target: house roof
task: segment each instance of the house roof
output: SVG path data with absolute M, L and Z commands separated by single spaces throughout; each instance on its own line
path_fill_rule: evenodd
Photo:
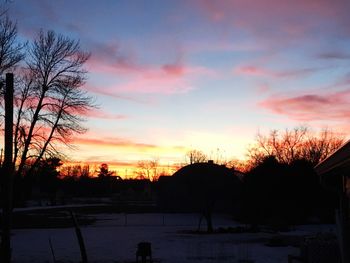
M 223 165 L 219 165 L 209 161 L 210 162 L 195 163 L 185 166 L 181 168 L 176 172 L 172 175 L 175 176 L 179 176 L 198 175 L 207 175 L 205 174 L 212 175 L 234 175 L 234 170 L 232 170 Z
M 337 171 L 348 169 L 350 169 L 350 140 L 349 140 L 335 151 L 335 152 L 320 163 L 319 164 L 315 166 L 315 171 L 320 175 L 324 175 L 332 172 Z

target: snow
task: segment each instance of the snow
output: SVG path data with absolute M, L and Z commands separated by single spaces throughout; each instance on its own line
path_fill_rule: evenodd
M 192 214 L 98 214 L 94 216 L 98 219 L 95 224 L 81 227 L 85 242 L 89 262 L 103 263 L 120 262 L 135 262 L 135 256 L 137 244 L 143 241 L 151 242 L 153 256 L 158 262 L 167 263 L 196 262 L 200 263 L 233 262 L 239 262 L 239 260 L 250 259 L 257 263 L 286 263 L 288 254 L 298 255 L 299 249 L 291 246 L 283 247 L 271 247 L 265 246 L 267 239 L 277 234 L 272 233 L 212 234 L 192 234 L 188 231 L 197 229 L 198 221 L 198 215 Z M 56 260 L 60 262 L 80 262 L 80 252 L 74 228 L 62 228 L 60 229 L 21 229 L 13 230 L 12 244 L 13 252 L 13 259 L 14 263 L 45 262 L 54 262 L 50 250 L 49 237 L 53 246 Z M 290 235 L 304 235 L 322 232 L 334 232 L 334 225 L 314 225 L 312 226 L 297 226 L 293 231 L 283 234 Z M 216 228 L 222 226 L 238 226 L 229 217 L 222 215 L 214 216 L 214 224 Z

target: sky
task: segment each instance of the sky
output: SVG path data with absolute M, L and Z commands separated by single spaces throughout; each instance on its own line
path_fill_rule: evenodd
M 126 173 L 137 161 L 158 159 L 164 166 L 184 162 L 186 152 L 191 149 L 201 150 L 214 159 L 219 155 L 227 160 L 233 158 L 244 159 L 247 148 L 253 142 L 258 131 L 267 132 L 272 129 L 282 129 L 305 125 L 315 130 L 327 127 L 348 134 L 350 113 L 350 0 L 262 0 L 258 1 L 248 0 L 99 0 L 11 0 L 4 4 L 11 18 L 17 22 L 19 36 L 22 41 L 34 39 L 40 30 L 52 30 L 80 41 L 83 50 L 91 52 L 91 56 L 85 67 L 89 73 L 84 89 L 94 98 L 100 107 L 90 113 L 85 124 L 88 129 L 87 133 L 75 138 L 76 149 L 65 152 L 73 162 L 108 163 L 121 174 Z

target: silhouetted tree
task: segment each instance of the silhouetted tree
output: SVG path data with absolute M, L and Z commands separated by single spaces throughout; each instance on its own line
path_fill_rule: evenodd
M 14 71 L 18 63 L 23 60 L 25 56 L 23 52 L 24 45 L 18 43 L 17 38 L 17 29 L 16 25 L 10 20 L 6 17 L 0 15 L 0 81 L 0 117 L 1 115 L 0 122 L 0 126 L 3 130 L 4 105 L 4 97 L 5 87 L 4 83 L 3 74 L 7 71 Z
M 159 160 L 156 158 L 152 160 L 139 161 L 137 165 L 137 169 L 136 173 L 137 175 L 137 179 L 147 179 L 151 181 L 155 181 L 158 180 L 158 179 L 161 174 L 161 172 L 159 166 Z
M 17 29 L 16 24 L 11 21 L 8 17 L 4 16 L 0 17 L 0 75 L 3 75 L 7 71 L 11 70 L 13 71 L 17 64 L 24 59 L 25 55 L 24 54 L 23 49 L 25 45 L 18 43 L 17 38 Z
M 82 164 L 75 164 L 73 165 L 64 165 L 60 170 L 61 177 L 62 176 L 66 176 L 70 177 L 70 176 L 78 178 L 79 177 L 90 177 L 92 172 L 91 171 L 90 165 L 88 164 L 80 165 Z
M 247 162 L 248 161 L 237 159 L 231 159 L 230 161 L 226 162 L 226 166 L 242 173 L 248 172 L 250 167 L 249 166 Z
M 305 159 L 314 165 L 315 165 L 326 158 L 338 148 L 342 145 L 344 141 L 343 137 L 336 134 L 326 129 L 315 135 L 308 129 L 304 127 L 298 127 L 291 130 L 286 129 L 284 132 L 273 130 L 266 136 L 259 133 L 256 138 L 256 142 L 248 151 L 248 156 L 251 168 L 262 162 L 267 156 L 275 156 L 278 161 L 285 164 L 290 164 L 294 161 L 300 159 Z
M 27 65 L 21 85 L 18 85 L 18 92 L 16 98 L 16 105 L 17 107 L 15 129 L 15 149 L 14 158 L 18 163 L 17 174 L 21 174 L 29 156 L 34 161 L 31 165 L 31 170 L 37 165 L 43 157 L 55 156 L 59 154 L 58 145 L 71 145 L 71 139 L 74 134 L 86 132 L 82 125 L 83 117 L 94 107 L 92 99 L 81 88 L 84 83 L 86 72 L 82 67 L 89 57 L 89 54 L 81 51 L 79 42 L 57 34 L 52 31 L 45 33 L 41 31 L 38 37 L 33 43 L 29 45 L 27 52 Z
M 202 151 L 194 149 L 192 149 L 186 153 L 186 163 L 189 164 L 200 163 L 205 162 L 209 159 L 208 158 Z
M 38 184 L 40 189 L 40 193 L 45 193 L 49 195 L 51 205 L 55 205 L 56 203 L 56 193 L 58 188 L 59 180 L 59 173 L 58 169 L 62 164 L 61 159 L 56 157 L 52 157 L 44 160 L 40 160 L 32 176 L 34 177 L 34 183 Z
M 308 160 L 302 159 L 293 161 L 289 164 L 281 163 L 273 156 L 268 156 L 259 164 L 244 176 L 244 188 L 243 209 L 242 214 L 246 219 L 252 223 L 266 223 L 276 225 L 285 225 L 305 222 L 310 216 L 317 216 L 321 219 L 326 219 L 333 209 L 335 204 L 332 200 L 337 200 L 327 193 L 321 185 L 318 177 L 313 168 L 313 166 Z
M 283 199 L 283 196 L 278 196 L 279 192 L 282 188 L 281 181 L 285 172 L 285 167 L 278 162 L 274 156 L 268 156 L 258 165 L 249 172 L 244 178 L 244 198 L 243 213 L 250 222 L 255 223 L 270 220 L 274 217 L 275 213 L 280 214 L 275 210 L 278 208 L 277 203 Z
M 113 171 L 109 171 L 108 164 L 104 163 L 102 164 L 101 164 L 99 168 L 98 177 L 102 178 L 105 177 L 111 176 L 115 174 L 115 172 Z

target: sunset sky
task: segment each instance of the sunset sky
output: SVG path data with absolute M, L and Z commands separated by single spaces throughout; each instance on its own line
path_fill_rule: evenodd
M 20 37 L 23 41 L 34 38 L 40 29 L 51 30 L 80 40 L 82 48 L 92 54 L 86 66 L 89 72 L 88 79 L 84 89 L 94 96 L 99 107 L 87 117 L 86 126 L 90 131 L 74 140 L 78 150 L 67 152 L 72 160 L 95 163 L 107 162 L 123 173 L 129 165 L 139 160 L 149 160 L 157 158 L 165 165 L 183 162 L 186 151 L 193 148 L 200 150 L 215 158 L 218 151 L 225 159 L 244 158 L 247 146 L 252 143 L 258 130 L 283 129 L 305 124 L 316 130 L 325 127 L 347 133 L 350 127 L 350 1 L 344 0 L 262 0 L 258 1 L 248 0 L 213 1 L 209 0 L 134 0 L 56 0 L 13 0 L 5 4 L 12 19 L 16 20 Z

